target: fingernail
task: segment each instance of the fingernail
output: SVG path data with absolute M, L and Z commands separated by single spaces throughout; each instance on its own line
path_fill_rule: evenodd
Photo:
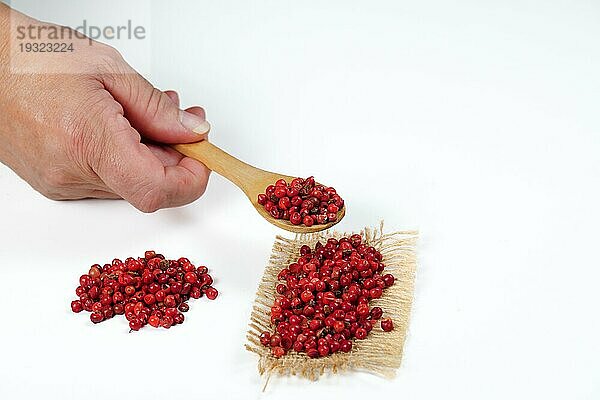
M 210 130 L 210 125 L 207 121 L 196 115 L 182 110 L 180 113 L 180 121 L 183 126 L 187 129 L 197 134 L 207 134 Z

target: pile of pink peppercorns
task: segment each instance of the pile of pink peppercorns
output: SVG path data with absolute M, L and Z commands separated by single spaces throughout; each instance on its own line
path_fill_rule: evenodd
M 259 194 L 257 201 L 273 218 L 287 220 L 294 225 L 302 224 L 309 227 L 315 224 L 324 224 L 337 221 L 339 212 L 344 206 L 344 201 L 337 193 L 333 187 L 327 187 L 316 183 L 314 177 L 304 178 L 294 178 L 289 184 L 283 179 L 278 180 L 274 185 L 270 185 L 266 188 L 265 193 Z
M 128 258 L 124 261 L 117 259 L 103 266 L 96 264 L 91 266 L 88 273 L 81 276 L 75 294 L 80 298 L 71 302 L 71 311 L 78 313 L 84 310 L 90 312 L 90 319 L 94 324 L 110 319 L 116 315 L 125 315 L 131 330 L 136 331 L 147 325 L 166 328 L 183 323 L 184 319 L 183 313 L 189 310 L 188 300 L 192 298 L 197 299 L 204 295 L 213 301 L 219 293 L 212 285 L 213 280 L 205 266 L 195 267 L 186 257 L 168 261 L 164 256 L 153 251 L 146 251 L 143 258 Z
M 384 311 L 379 307 L 369 307 L 370 300 L 381 298 L 384 290 L 394 284 L 394 276 L 390 274 L 383 274 L 384 266 L 381 253 L 374 248 L 363 243 L 360 235 L 355 234 L 341 239 L 329 238 L 325 245 L 317 242 L 313 250 L 305 244 L 300 249 L 300 257 L 286 268 L 282 269 L 278 276 L 279 282 L 275 288 L 278 295 L 271 308 L 271 322 L 274 327 L 273 331 L 265 331 L 260 336 L 260 342 L 265 346 L 270 347 L 273 356 L 279 358 L 291 350 L 300 353 L 304 353 L 311 358 L 324 357 L 337 352 L 350 352 L 355 339 L 361 340 L 366 338 L 378 320 L 383 331 L 388 332 L 394 329 L 392 320 L 388 318 L 381 319 Z

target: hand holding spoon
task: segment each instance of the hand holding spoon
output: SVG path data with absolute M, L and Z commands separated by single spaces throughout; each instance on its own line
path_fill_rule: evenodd
M 300 233 L 308 233 L 320 231 L 327 229 L 338 223 L 345 216 L 345 205 L 338 211 L 336 221 L 324 224 L 316 224 L 311 226 L 301 225 L 294 225 L 283 219 L 276 219 L 267 212 L 262 205 L 258 204 L 258 195 L 264 192 L 266 187 L 275 184 L 276 180 L 283 179 L 289 183 L 294 177 L 262 170 L 245 163 L 232 156 L 209 142 L 205 140 L 197 143 L 172 145 L 174 149 L 187 156 L 203 163 L 206 167 L 228 179 L 242 190 L 262 217 L 275 226 L 288 231 Z

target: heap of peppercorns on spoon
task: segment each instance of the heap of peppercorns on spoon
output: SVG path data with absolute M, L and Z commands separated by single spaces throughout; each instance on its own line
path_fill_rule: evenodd
M 345 215 L 345 203 L 334 188 L 317 183 L 313 177 L 305 179 L 265 171 L 245 163 L 232 156 L 205 140 L 198 143 L 173 145 L 175 149 L 185 155 L 201 162 L 210 169 L 225 177 L 241 189 L 246 195 L 260 215 L 273 225 L 288 231 L 300 233 L 308 233 L 321 231 L 329 228 L 338 223 Z
M 334 188 L 315 183 L 314 176 L 306 179 L 296 178 L 287 183 L 285 179 L 279 179 L 274 185 L 270 185 L 266 188 L 265 193 L 258 194 L 257 201 L 273 218 L 288 221 L 294 226 L 303 225 L 308 227 L 334 223 L 338 220 L 338 212 L 344 208 L 344 200 L 339 196 Z

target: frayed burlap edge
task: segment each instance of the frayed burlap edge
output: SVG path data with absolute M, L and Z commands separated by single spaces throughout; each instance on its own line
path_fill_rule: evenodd
M 349 234 L 328 231 L 310 234 L 297 234 L 293 240 L 277 236 L 274 243 L 270 260 L 258 288 L 249 326 L 246 349 L 259 355 L 258 368 L 260 375 L 266 375 L 265 387 L 272 374 L 283 375 L 296 375 L 313 380 L 317 379 L 326 372 L 336 373 L 347 370 L 362 370 L 388 378 L 393 378 L 401 362 L 412 304 L 416 263 L 415 246 L 418 232 L 414 231 L 406 231 L 383 234 L 383 221 L 378 228 L 372 229 L 366 228 L 360 233 L 366 243 L 378 249 L 382 254 L 386 267 L 384 273 L 392 273 L 395 278 L 395 284 L 384 291 L 382 298 L 372 301 L 371 306 L 380 306 L 384 311 L 384 317 L 392 318 L 395 329 L 391 332 L 382 332 L 380 324 L 376 325 L 366 340 L 356 340 L 350 353 L 338 353 L 322 358 L 310 359 L 304 354 L 299 354 L 293 351 L 278 359 L 271 355 L 270 349 L 260 344 L 259 335 L 266 330 L 272 331 L 270 320 L 270 308 L 276 296 L 275 288 L 279 271 L 297 259 L 300 247 L 305 244 L 312 246 L 319 240 L 323 243 L 330 237 L 338 238 Z

